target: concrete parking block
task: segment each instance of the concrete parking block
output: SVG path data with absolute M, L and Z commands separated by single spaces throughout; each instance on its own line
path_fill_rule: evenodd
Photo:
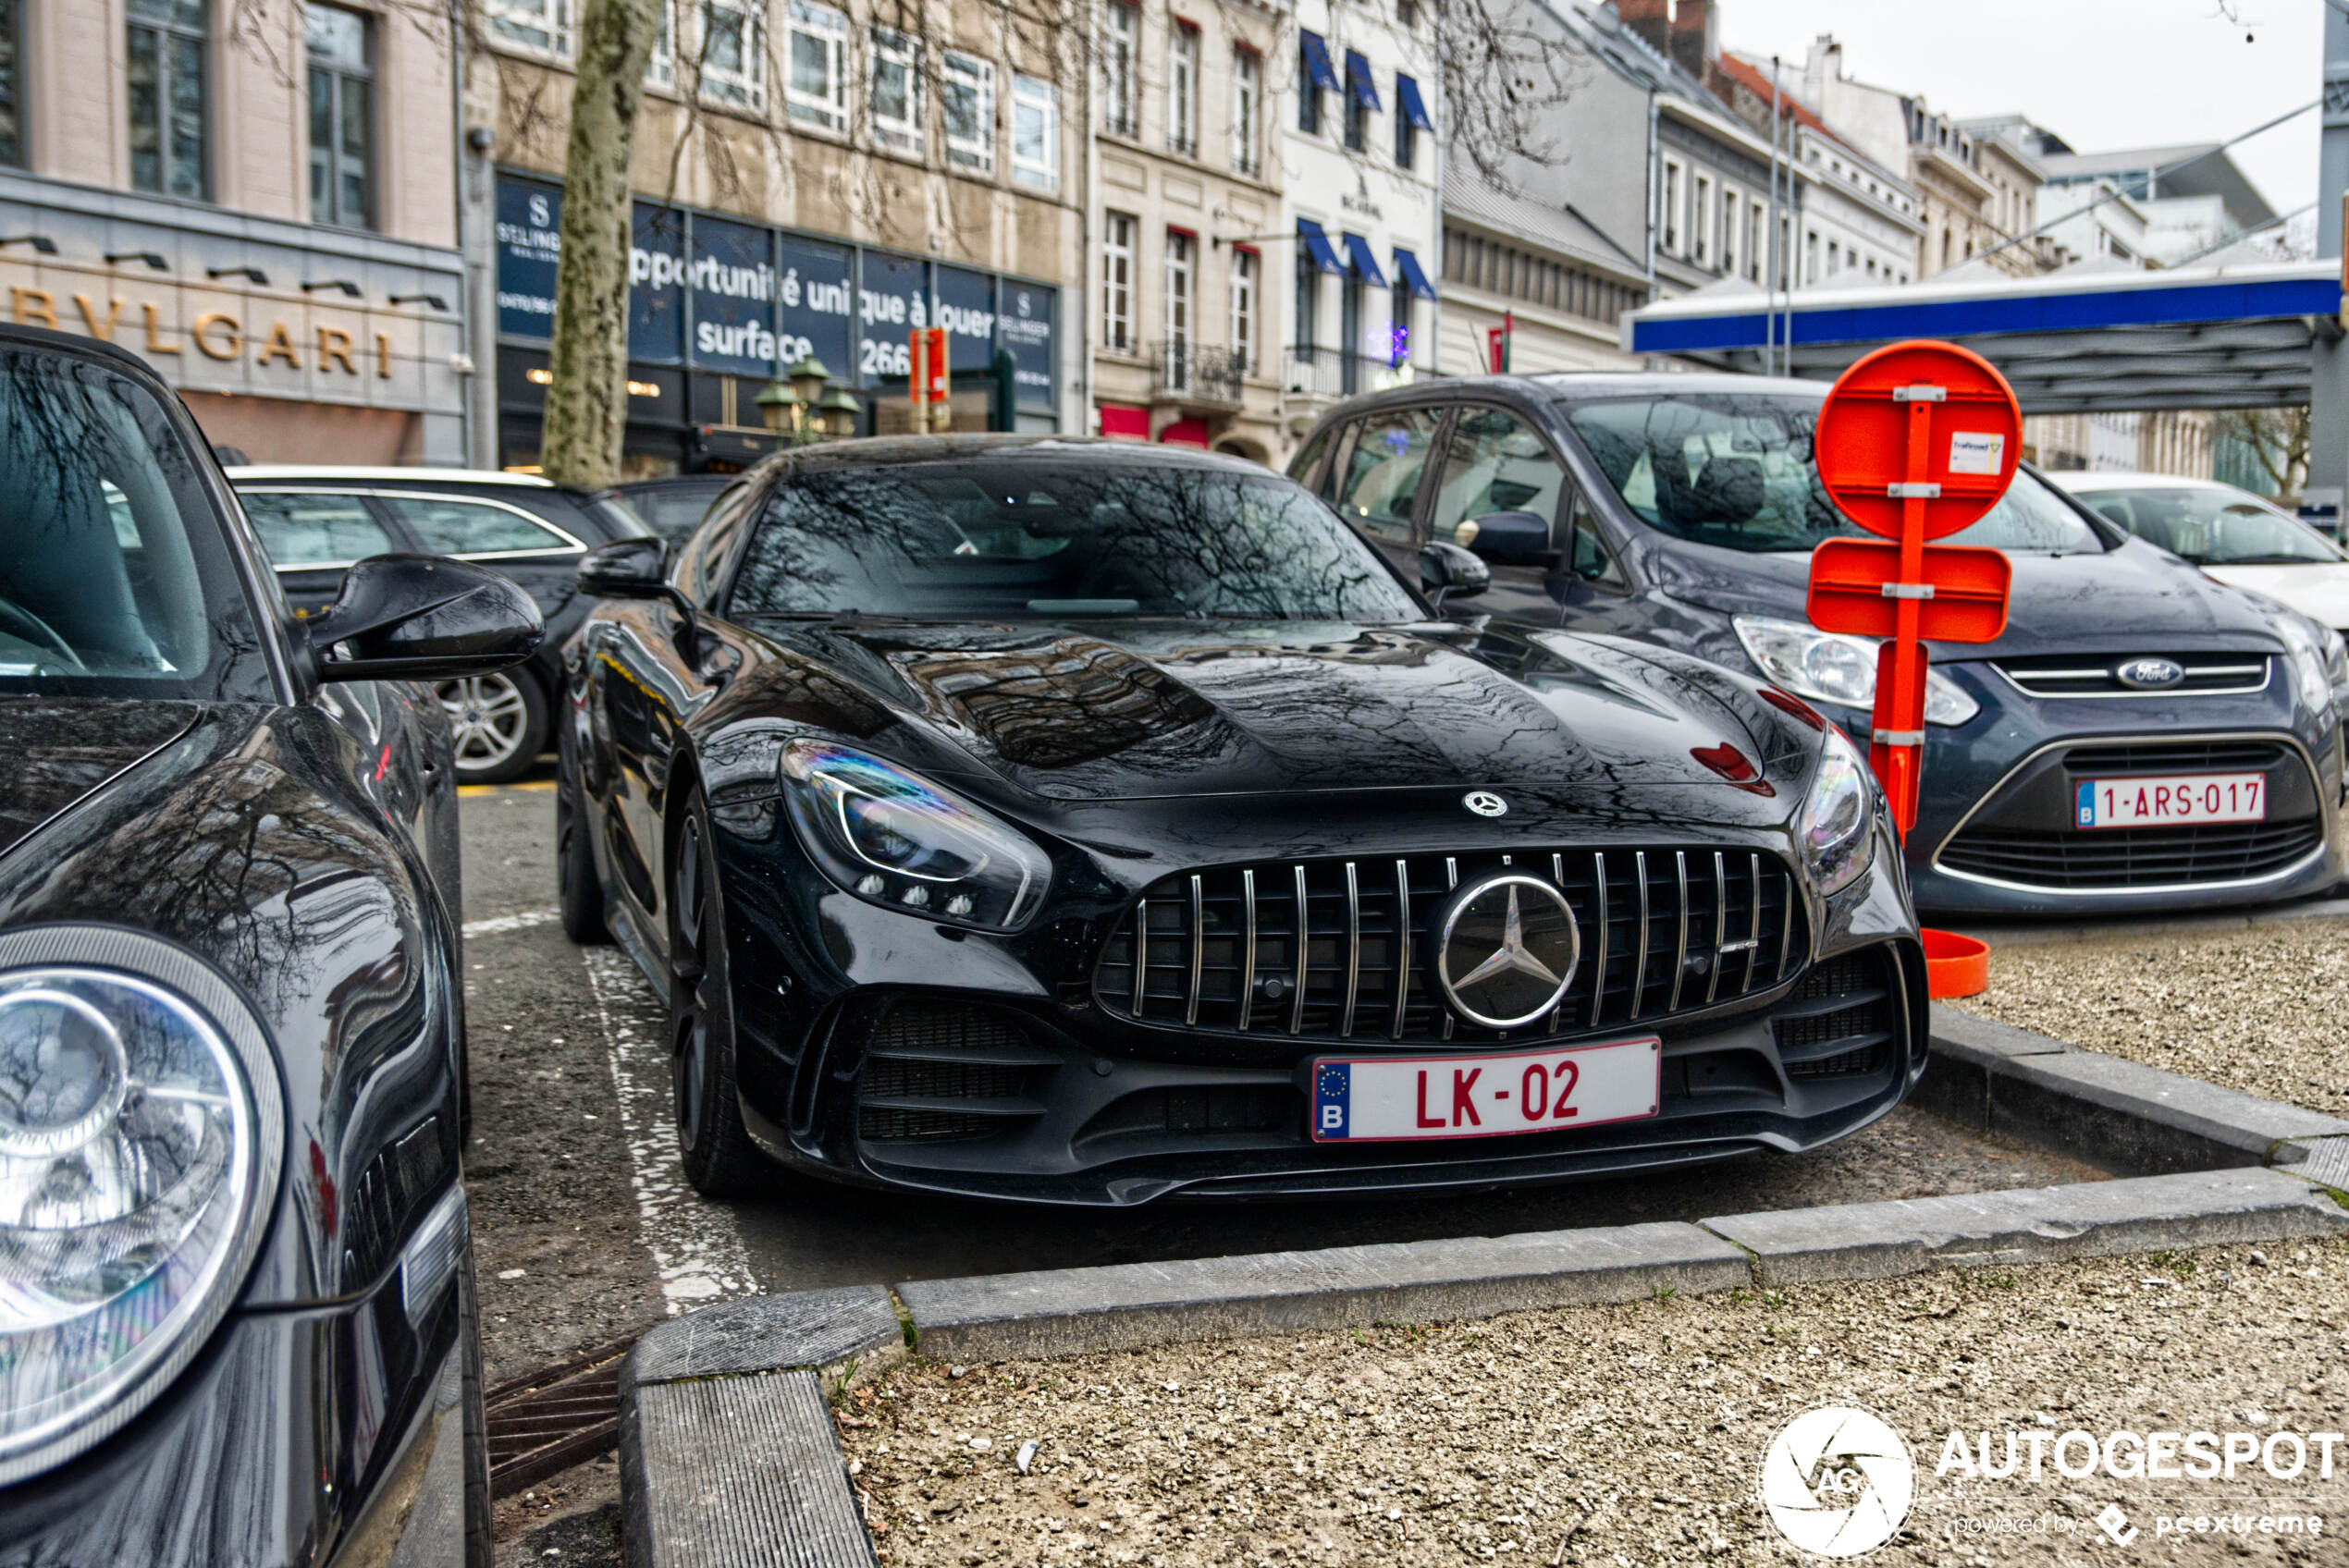
M 1756 1280 L 1765 1285 L 1891 1277 L 1933 1268 L 2018 1265 L 2157 1249 L 2329 1234 L 2349 1229 L 2349 1211 L 2294 1174 L 2269 1169 L 2234 1169 L 2030 1189 L 1732 1216 L 1701 1222 L 1753 1255 Z
M 1969 1127 L 1986 1131 L 1990 1124 L 1989 1081 L 2000 1063 L 2022 1057 L 2062 1054 L 2074 1048 L 2064 1042 L 1946 1006 L 1935 1004 L 1929 1012 L 1930 1063 L 1912 1097 L 1915 1104 Z
M 878 1367 L 904 1352 L 904 1331 L 887 1291 L 879 1284 L 738 1299 L 707 1307 L 659 1325 L 642 1335 L 631 1354 L 624 1378 L 637 1385 L 803 1367 L 823 1375 L 828 1383 L 855 1361 L 862 1371 Z
M 2154 1174 L 2267 1164 L 2286 1139 L 2349 1135 L 2349 1121 L 2100 1053 L 2076 1050 L 2060 1054 L 2014 1057 L 1997 1063 L 1989 1072 L 1987 1129 L 2126 1171 Z
M 2291 1140 L 2278 1149 L 2273 1163 L 2297 1176 L 2338 1192 L 2349 1193 L 2349 1135 Z
M 903 1283 L 896 1290 L 917 1327 L 919 1354 L 937 1359 L 985 1362 L 1372 1323 L 1472 1318 L 1521 1309 L 1632 1300 L 1665 1289 L 1691 1294 L 1748 1282 L 1749 1262 L 1740 1250 L 1687 1223 L 1650 1223 L 1621 1227 L 1457 1239 Z
M 874 1568 L 878 1562 L 848 1476 L 817 1373 L 801 1370 L 639 1385 L 623 1382 L 621 1475 L 630 1568 L 731 1568 L 744 1564 L 786 1565 L 790 1568 Z

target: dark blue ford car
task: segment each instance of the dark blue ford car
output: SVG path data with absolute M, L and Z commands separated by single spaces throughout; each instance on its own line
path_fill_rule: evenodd
M 2074 503 L 2025 468 L 1991 514 L 1949 542 L 1998 546 L 2014 561 L 2010 624 L 1994 643 L 1933 646 L 1924 794 L 1907 858 L 1918 906 L 1971 915 L 2121 913 L 2266 900 L 2330 888 L 2343 873 L 2342 724 L 2349 668 L 2340 635 L 2269 600 L 2220 583 Z M 1420 564 L 1430 544 L 1465 545 L 1491 572 L 1465 608 L 1533 625 L 1623 634 L 1758 673 L 1826 710 L 1864 744 L 1875 686 L 1875 643 L 1814 630 L 1804 612 L 1810 550 L 1823 538 L 1859 532 L 1833 508 L 1815 476 L 1810 440 L 1824 387 L 1816 383 L 1716 375 L 1593 374 L 1429 382 L 1347 401 L 1324 417 L 1290 468 L 1381 547 L 1440 583 L 1444 552 Z

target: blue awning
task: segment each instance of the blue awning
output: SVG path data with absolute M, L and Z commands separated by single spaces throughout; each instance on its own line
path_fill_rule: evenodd
M 1369 241 L 1362 237 L 1347 232 L 1343 236 L 1354 273 L 1364 284 L 1376 288 L 1385 287 L 1386 280 L 1377 263 Z
M 1433 300 L 1438 297 L 1436 291 L 1431 284 L 1414 253 L 1407 249 L 1396 247 L 1394 251 L 1394 260 L 1396 272 L 1401 281 L 1413 294 L 1421 299 Z
M 1396 91 L 1399 108 L 1408 123 L 1419 129 L 1431 131 L 1434 129 L 1432 118 L 1425 106 L 1417 82 L 1412 77 L 1397 73 Z
M 1382 107 L 1367 58 L 1358 51 L 1348 50 L 1346 55 L 1347 75 L 1351 97 L 1371 112 L 1379 112 Z
M 1303 61 L 1310 80 L 1316 89 L 1335 91 L 1339 89 L 1340 84 L 1324 39 L 1316 32 L 1300 30 Z
M 1344 262 L 1339 258 L 1329 239 L 1319 224 L 1300 217 L 1297 221 L 1297 231 L 1305 258 L 1320 271 L 1343 276 L 1347 270 Z

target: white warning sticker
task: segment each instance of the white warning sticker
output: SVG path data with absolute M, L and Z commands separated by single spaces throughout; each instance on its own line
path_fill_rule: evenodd
M 1948 471 L 1952 473 L 1995 475 L 2002 468 L 2004 437 L 2002 434 L 1957 432 L 1951 435 Z

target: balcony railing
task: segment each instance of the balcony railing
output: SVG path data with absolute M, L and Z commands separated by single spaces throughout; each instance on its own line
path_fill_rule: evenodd
M 1356 395 L 1433 378 L 1436 372 L 1407 362 L 1397 365 L 1383 358 L 1319 346 L 1297 346 L 1285 349 L 1281 385 L 1291 395 L 1335 398 Z
M 1170 341 L 1154 345 L 1154 395 L 1162 398 L 1206 406 L 1237 407 L 1242 399 L 1242 382 L 1248 369 L 1245 357 L 1229 349 L 1207 348 L 1186 341 Z

